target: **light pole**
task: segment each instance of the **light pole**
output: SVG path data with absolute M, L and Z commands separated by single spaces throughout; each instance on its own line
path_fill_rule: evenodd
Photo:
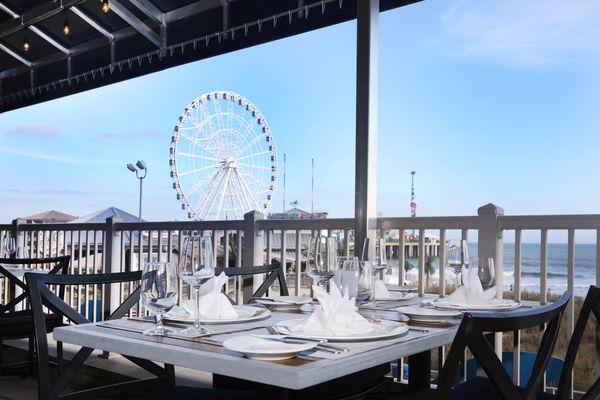
M 142 215 L 142 183 L 147 174 L 147 168 L 146 163 L 142 160 L 138 160 L 136 164 L 128 163 L 127 167 L 131 172 L 135 172 L 136 177 L 139 181 L 139 222 L 143 221 L 141 217 Z M 143 175 L 142 173 L 143 170 Z

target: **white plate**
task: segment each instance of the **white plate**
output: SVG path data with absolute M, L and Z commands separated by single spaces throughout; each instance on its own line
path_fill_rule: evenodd
M 292 308 L 298 308 L 302 305 L 312 302 L 312 300 L 310 297 L 296 296 L 272 296 L 270 297 L 260 298 L 254 299 L 256 303 L 262 304 L 268 307 L 281 308 L 279 307 Z
M 399 312 L 407 316 L 411 321 L 420 322 L 442 324 L 459 324 L 461 320 L 462 312 L 460 311 L 439 309 L 427 307 L 415 306 L 403 306 L 396 309 Z
M 241 305 L 233 305 L 234 308 L 238 315 L 237 318 L 215 319 L 206 318 L 201 316 L 200 321 L 201 324 L 220 324 L 239 323 L 260 320 L 265 319 L 270 317 L 271 313 L 268 309 Z M 188 323 L 194 323 L 194 319 L 191 315 L 181 316 L 174 316 L 167 313 L 164 318 L 167 320 Z
M 307 318 L 301 318 L 299 319 L 288 320 L 277 323 L 274 327 L 277 332 L 283 335 L 292 335 L 301 337 L 312 338 L 325 339 L 329 341 L 349 342 L 370 341 L 388 339 L 405 335 L 409 329 L 405 323 L 383 320 L 377 320 L 377 322 L 370 322 L 374 329 L 369 333 L 343 336 L 317 335 L 305 334 L 302 328 L 306 322 Z
M 493 299 L 490 305 L 475 305 L 455 303 L 451 303 L 449 298 L 441 298 L 433 301 L 433 305 L 438 308 L 447 309 L 469 311 L 508 311 L 516 309 L 521 307 L 521 303 L 513 300 L 505 299 Z
M 403 292 L 417 291 L 417 287 L 411 286 L 388 285 L 386 285 L 386 286 L 388 290 L 388 291 Z
M 241 353 L 248 358 L 252 359 L 273 361 L 289 359 L 297 356 L 298 353 L 312 349 L 317 346 L 318 342 L 308 342 L 300 344 L 284 343 L 273 340 L 263 339 L 259 337 L 251 335 L 243 335 L 230 338 L 222 342 L 225 349 Z
M 400 292 L 396 291 L 390 291 L 389 295 L 391 296 L 387 297 L 382 297 L 380 298 L 376 297 L 375 301 L 378 302 L 386 302 L 401 301 L 411 299 L 416 297 L 417 293 Z

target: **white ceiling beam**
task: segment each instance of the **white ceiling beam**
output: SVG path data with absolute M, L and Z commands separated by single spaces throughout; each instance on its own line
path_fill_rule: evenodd
M 153 30 L 122 4 L 117 0 L 109 0 L 110 8 L 116 14 L 120 17 L 132 27 L 154 44 L 161 49 L 162 46 L 162 37 Z
M 28 26 L 28 28 L 31 31 L 65 54 L 70 54 L 70 50 L 51 37 L 40 29 L 33 25 Z M 22 16 L 17 13 L 9 7 L 2 2 L 0 2 L 0 9 L 11 15 L 13 19 L 22 18 Z
M 149 0 L 129 0 L 131 4 L 132 4 L 140 10 L 146 15 L 162 25 L 166 25 L 165 24 L 164 16 L 165 17 L 164 13 Z
M 53 46 L 57 49 L 66 54 L 69 55 L 71 52 L 68 48 L 64 46 L 34 25 L 30 25 L 32 26 L 29 26 L 29 30 L 33 32 Z
M 0 2 L 0 9 L 6 12 L 13 17 L 13 19 L 0 24 L 0 38 L 8 36 L 60 13 L 64 10 L 76 5 L 86 0 L 63 0 L 59 1 L 42 1 L 40 5 L 33 8 L 21 16 L 8 6 L 2 2 Z
M 0 49 L 1 49 L 5 52 L 25 65 L 30 68 L 32 67 L 32 63 L 5 45 L 1 43 L 0 44 Z
M 74 6 L 69 9 L 89 25 L 109 40 L 111 41 L 114 40 L 114 35 L 89 16 L 78 7 Z

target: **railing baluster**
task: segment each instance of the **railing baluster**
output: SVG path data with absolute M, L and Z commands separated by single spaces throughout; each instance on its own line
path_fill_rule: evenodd
M 286 231 L 285 230 L 281 230 L 281 238 L 280 249 L 281 253 L 280 255 L 280 259 L 284 274 L 287 277 L 286 253 L 287 252 L 285 236 Z
M 89 320 L 91 314 L 89 300 L 89 285 L 85 284 L 83 288 L 84 292 L 83 300 L 87 319 Z M 89 273 L 88 269 L 89 257 L 89 248 L 90 244 L 89 239 L 89 230 L 85 230 L 85 235 L 86 245 L 85 250 L 84 273 L 87 274 Z
M 521 301 L 521 230 L 516 228 L 515 233 L 514 277 L 513 298 L 517 301 Z M 521 367 L 520 363 L 521 341 L 521 332 L 518 330 L 513 332 L 513 382 L 516 386 L 520 384 L 520 373 Z
M 298 296 L 300 295 L 301 281 L 301 258 L 302 254 L 301 249 L 301 231 L 296 229 L 296 241 L 295 245 L 296 249 L 295 256 L 295 280 L 296 278 L 295 287 L 295 295 Z
M 424 297 L 425 285 L 424 279 L 425 271 L 425 229 L 421 228 L 419 231 L 418 263 L 418 292 L 420 297 Z
M 224 230 L 224 241 L 223 262 L 223 268 L 228 268 L 229 266 L 229 232 L 228 230 Z M 225 293 L 229 294 L 229 279 L 226 280 L 225 289 Z M 237 281 L 237 277 L 236 277 L 232 280 Z M 237 284 L 234 285 L 237 286 Z
M 81 275 L 81 270 L 82 248 L 82 231 L 78 229 L 77 234 L 78 232 L 77 239 L 77 260 L 76 265 L 77 273 Z M 77 297 L 76 301 L 77 307 L 77 311 L 80 312 L 81 308 L 81 299 L 82 301 L 81 290 L 82 290 L 81 285 L 75 285 L 77 286 L 76 291 Z
M 242 231 L 238 230 L 237 233 L 237 245 L 236 266 L 238 268 L 242 268 Z M 242 300 L 242 286 L 243 280 L 241 279 L 237 282 L 236 293 L 236 302 L 239 304 Z
M 446 238 L 446 230 L 442 228 L 439 232 L 438 259 L 439 261 L 438 266 L 438 271 L 439 277 L 438 281 L 439 287 L 439 297 L 445 297 L 445 270 L 446 256 L 444 251 Z
M 567 288 L 570 293 L 574 294 L 575 259 L 575 229 L 568 229 L 568 258 L 567 262 L 568 266 L 567 273 Z M 567 340 L 570 340 L 574 330 L 575 319 L 574 300 L 575 299 L 571 298 L 567 307 Z M 574 374 L 571 374 L 570 393 L 569 397 L 573 398 L 573 378 Z
M 405 231 L 401 228 L 399 231 L 399 238 L 398 261 L 398 284 L 403 287 L 405 280 L 405 268 L 404 268 L 406 260 L 405 255 Z
M 547 229 L 542 229 L 541 232 L 540 262 L 540 304 L 547 304 L 547 247 L 548 233 Z
M 574 286 L 575 264 L 575 233 L 574 229 L 568 229 L 568 244 L 567 267 L 567 287 L 568 291 L 572 294 L 574 293 Z M 569 302 L 567 310 L 567 335 L 569 341 L 574 329 L 574 302 L 572 298 Z

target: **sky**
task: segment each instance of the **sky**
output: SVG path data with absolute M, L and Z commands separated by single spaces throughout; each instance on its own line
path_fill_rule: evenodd
M 600 1 L 476 0 L 430 0 L 381 14 L 378 182 L 378 205 L 381 216 L 406 216 L 410 214 L 410 171 L 415 170 L 418 216 L 473 215 L 479 206 L 492 202 L 504 208 L 507 214 L 570 214 L 599 212 L 600 178 L 597 150 L 600 146 Z M 310 209 L 310 162 L 315 159 L 315 209 L 329 212 L 331 217 L 352 217 L 354 204 L 355 22 L 350 22 L 172 69 L 0 115 L 0 222 L 50 209 L 81 216 L 113 205 L 135 214 L 137 210 L 137 181 L 124 165 L 142 158 L 150 166 L 144 189 L 144 219 L 151 220 L 185 219 L 169 176 L 169 143 L 173 128 L 184 107 L 197 96 L 217 89 L 238 92 L 259 107 L 271 127 L 281 161 L 287 153 L 287 200 L 298 200 L 300 208 Z M 280 184 L 270 211 L 282 211 L 282 193 Z

